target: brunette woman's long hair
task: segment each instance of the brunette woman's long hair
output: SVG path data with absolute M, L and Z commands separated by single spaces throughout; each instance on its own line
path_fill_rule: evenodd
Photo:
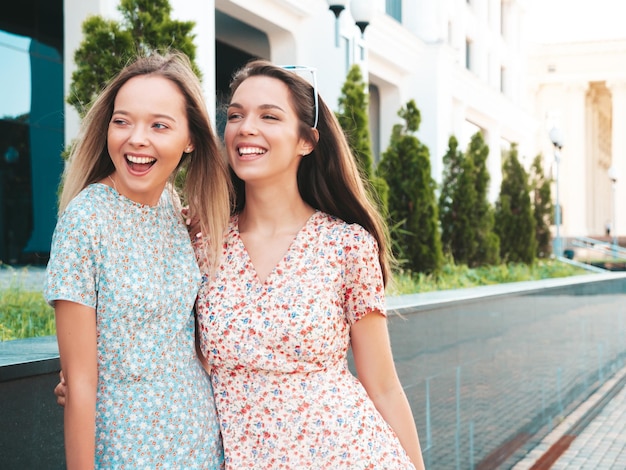
M 304 201 L 312 207 L 341 219 L 348 223 L 356 223 L 362 226 L 375 238 L 379 248 L 379 260 L 385 284 L 391 279 L 391 258 L 388 230 L 380 213 L 370 195 L 374 192 L 368 190 L 369 182 L 362 176 L 344 133 L 335 115 L 318 94 L 318 138 L 313 127 L 315 120 L 315 103 L 313 86 L 296 70 L 283 68 L 264 60 L 253 60 L 236 72 L 230 85 L 231 97 L 244 80 L 253 76 L 265 76 L 277 79 L 286 84 L 290 91 L 292 103 L 299 119 L 299 131 L 302 138 L 314 144 L 314 150 L 302 159 L 298 169 L 297 178 L 299 191 Z M 235 189 L 235 212 L 241 212 L 245 203 L 245 190 L 243 182 L 230 170 Z

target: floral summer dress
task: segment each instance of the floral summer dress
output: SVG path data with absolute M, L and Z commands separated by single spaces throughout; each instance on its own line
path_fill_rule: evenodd
M 215 279 L 204 278 L 197 305 L 201 332 L 201 346 L 212 367 L 212 378 L 224 443 L 226 468 L 233 469 L 412 469 L 413 466 L 394 433 L 375 408 L 361 384 L 350 372 L 347 365 L 347 352 L 350 345 L 350 326 L 372 310 L 384 311 L 384 293 L 376 243 L 371 235 L 358 225 L 351 225 L 321 212 L 315 212 L 299 232 L 286 254 L 263 284 L 259 281 L 238 231 L 238 218 L 233 217 L 223 248 L 224 257 Z
M 104 184 L 94 184 L 87 187 L 70 203 L 58 222 L 53 239 L 45 290 L 46 299 L 52 304 L 58 299 L 71 300 L 97 309 L 98 383 L 96 413 L 96 468 L 134 469 L 217 469 L 223 464 L 223 452 L 210 380 L 197 359 L 194 346 L 194 318 L 192 312 L 201 278 L 185 226 L 178 216 L 167 189 L 156 207 L 137 204 Z

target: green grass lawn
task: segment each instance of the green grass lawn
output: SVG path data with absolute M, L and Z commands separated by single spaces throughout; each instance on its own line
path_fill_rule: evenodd
M 11 286 L 0 290 L 0 340 L 5 341 L 9 340 L 42 336 L 55 335 L 54 311 L 45 301 L 41 292 L 25 290 L 18 286 Z
M 555 260 L 538 260 L 533 266 L 513 263 L 472 269 L 465 266 L 446 265 L 439 276 L 430 276 L 400 272 L 395 275 L 394 283 L 388 290 L 387 295 L 400 295 L 451 289 L 474 287 L 484 285 L 562 277 L 589 273 L 587 271 Z M 41 292 L 26 289 L 17 281 L 8 287 L 0 288 L 0 340 L 4 341 L 24 338 L 55 335 L 54 310 L 45 302 Z
M 446 264 L 439 276 L 407 273 L 400 272 L 395 274 L 393 283 L 387 291 L 387 295 L 400 295 L 463 288 L 506 283 L 564 277 L 590 273 L 581 268 L 554 260 L 543 259 L 536 261 L 534 265 L 528 265 L 520 263 L 511 263 L 494 266 L 487 266 L 472 268 L 462 265 Z

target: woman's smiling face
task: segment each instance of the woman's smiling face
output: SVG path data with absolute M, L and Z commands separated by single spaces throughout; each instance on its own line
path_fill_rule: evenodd
M 108 151 L 116 170 L 112 176 L 117 190 L 126 197 L 141 204 L 156 205 L 169 178 L 180 162 L 183 152 L 190 152 L 193 148 L 190 136 L 184 96 L 176 84 L 160 75 L 145 75 L 132 78 L 121 87 L 115 99 L 112 117 L 108 127 L 107 142 Z
M 286 84 L 275 78 L 264 76 L 252 76 L 241 83 L 234 93 L 227 114 L 227 121 L 224 137 L 230 165 L 239 178 L 250 184 L 265 180 L 277 181 L 284 177 L 295 178 L 302 155 L 308 154 L 311 150 L 311 146 L 299 136 L 299 121 L 293 106 L 290 92 Z

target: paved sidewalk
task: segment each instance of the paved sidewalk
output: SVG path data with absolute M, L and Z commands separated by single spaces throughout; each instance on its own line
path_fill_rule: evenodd
M 546 469 L 559 470 L 622 470 L 626 468 L 626 367 L 617 373 L 573 413 L 569 415 L 566 419 L 520 462 L 515 466 L 513 470 L 542 470 Z

